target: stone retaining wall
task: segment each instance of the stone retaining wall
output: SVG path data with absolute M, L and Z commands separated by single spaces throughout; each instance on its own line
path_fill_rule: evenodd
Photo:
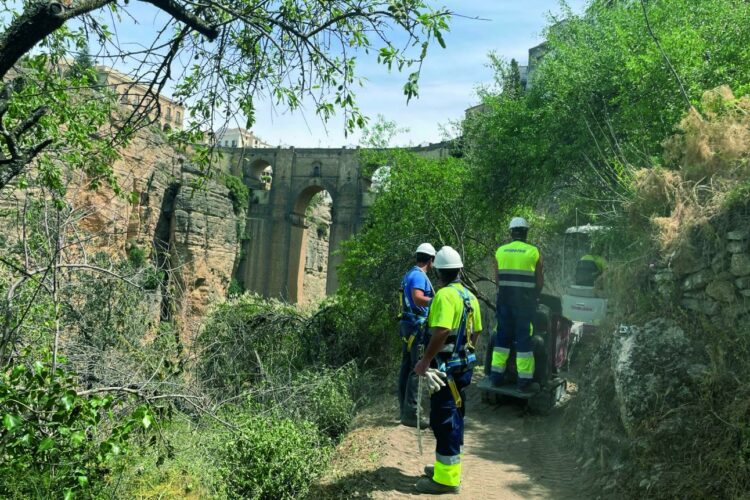
M 705 314 L 709 316 L 723 315 L 728 319 L 733 320 L 750 313 L 750 230 L 745 227 L 738 227 L 721 235 L 717 248 L 707 253 L 702 254 L 691 248 L 679 251 L 669 259 L 664 267 L 659 268 L 654 277 L 659 293 L 666 298 L 674 299 L 684 309 Z

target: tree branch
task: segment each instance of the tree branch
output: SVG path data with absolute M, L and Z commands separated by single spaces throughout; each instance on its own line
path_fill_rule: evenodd
M 56 1 L 38 0 L 33 0 L 25 9 L 23 13 L 11 22 L 0 37 L 0 78 L 4 78 L 10 69 L 20 60 L 22 56 L 30 52 L 36 44 L 63 26 L 67 20 L 79 17 L 110 4 L 115 0 L 77 0 L 74 8 L 68 8 Z M 189 27 L 205 36 L 212 41 L 219 35 L 217 27 L 204 21 L 173 0 L 141 0 L 155 6 Z
M 172 0 L 141 0 L 153 5 L 169 14 L 175 19 L 183 23 L 192 29 L 203 35 L 211 41 L 213 41 L 219 36 L 219 31 L 216 25 L 210 24 L 201 19 L 183 7 Z

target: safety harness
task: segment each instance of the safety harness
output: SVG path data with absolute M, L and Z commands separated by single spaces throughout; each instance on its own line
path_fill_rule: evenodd
M 406 320 L 416 327 L 410 336 L 401 338 L 407 345 L 407 350 L 410 351 L 415 340 L 420 337 L 425 328 L 427 317 L 418 313 L 418 309 L 414 306 L 410 294 L 405 294 L 404 291 L 406 287 L 406 277 L 402 280 L 399 292 L 399 299 L 401 307 L 401 312 L 397 318 L 399 320 Z
M 439 354 L 438 369 L 446 373 L 448 385 L 457 407 L 462 407 L 462 400 L 452 373 L 462 372 L 472 367 L 476 362 L 476 358 L 471 341 L 473 334 L 473 316 L 474 312 L 468 291 L 459 289 L 452 284 L 447 287 L 454 289 L 460 296 L 463 302 L 463 310 L 458 329 L 449 335 L 442 350 Z

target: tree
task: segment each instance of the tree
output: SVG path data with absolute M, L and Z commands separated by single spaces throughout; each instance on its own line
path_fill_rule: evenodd
M 567 203 L 580 212 L 614 214 L 613 208 L 628 200 L 630 175 L 636 168 L 654 166 L 662 149 L 662 142 L 675 132 L 675 127 L 688 106 L 680 87 L 682 83 L 691 104 L 697 107 L 704 91 L 726 83 L 742 94 L 748 87 L 747 74 L 739 69 L 750 65 L 750 30 L 728 28 L 750 24 L 750 4 L 733 0 L 646 2 L 627 0 L 614 2 L 596 1 L 581 17 L 572 15 L 547 29 L 547 49 L 536 70 L 533 87 L 517 98 L 509 98 L 507 89 L 513 86 L 513 68 L 492 53 L 489 60 L 496 71 L 496 87 L 482 91 L 483 113 L 469 118 L 464 125 L 466 155 L 475 170 L 475 190 L 490 208 L 506 215 L 519 204 L 534 207 L 565 189 Z
M 0 78 L 7 80 L 0 94 L 0 189 L 24 172 L 35 159 L 46 173 L 39 178 L 48 185 L 60 190 L 60 161 L 116 183 L 108 166 L 116 155 L 116 147 L 126 142 L 139 127 L 147 125 L 160 110 L 157 96 L 171 78 L 177 80 L 174 97 L 190 107 L 187 129 L 175 137 L 181 142 L 196 142 L 215 121 L 243 112 L 250 126 L 254 121 L 255 100 L 263 96 L 292 109 L 300 107 L 305 96 L 313 98 L 316 113 L 326 120 L 338 110 L 342 111 L 349 131 L 366 123 L 356 104 L 355 87 L 361 83 L 354 68 L 357 57 L 373 53 L 387 68 L 411 69 L 403 89 L 407 100 L 417 95 L 420 67 L 433 40 L 442 45 L 449 15 L 445 9 L 432 10 L 424 0 L 335 0 L 327 3 L 314 0 L 211 0 L 199 4 L 170 0 L 142 0 L 164 13 L 167 21 L 144 49 L 130 52 L 121 47 L 103 19 L 108 10 L 114 19 L 128 15 L 132 6 L 109 0 L 85 0 L 65 2 L 35 0 L 21 5 L 3 1 L 2 8 L 4 23 L 0 23 Z M 79 113 L 81 103 L 97 99 L 71 99 L 72 89 L 89 88 L 93 85 L 74 77 L 60 76 L 49 70 L 91 41 L 91 34 L 99 40 L 98 58 L 105 60 L 130 60 L 133 64 L 132 78 L 147 88 L 143 106 L 138 106 L 127 119 L 110 128 L 107 123 L 113 103 Z M 69 148 L 90 151 L 88 158 L 60 158 Z M 69 27 L 74 20 L 78 28 Z
M 364 147 L 379 149 L 384 149 L 393 146 L 392 142 L 396 136 L 409 132 L 408 128 L 398 126 L 396 122 L 388 120 L 382 115 L 378 113 L 375 122 L 363 128 L 362 135 L 360 141 L 360 145 Z
M 443 245 L 451 245 L 461 253 L 465 263 L 464 274 L 470 286 L 476 291 L 478 282 L 484 281 L 483 262 L 495 248 L 496 231 L 483 226 L 485 219 L 476 211 L 473 194 L 469 189 L 472 173 L 467 163 L 457 158 L 428 159 L 403 150 L 391 150 L 370 154 L 365 163 L 372 165 L 389 165 L 388 182 L 379 189 L 373 205 L 369 209 L 364 227 L 351 239 L 343 243 L 344 260 L 339 269 L 339 279 L 343 285 L 364 291 L 373 298 L 372 304 L 379 309 L 397 306 L 397 292 L 400 278 L 413 260 L 414 250 L 420 243 L 431 242 L 438 248 Z M 491 303 L 492 298 L 480 297 Z
M 515 99 L 521 96 L 523 89 L 521 81 L 520 69 L 518 63 L 515 59 L 511 59 L 507 72 L 503 77 L 503 85 L 502 83 L 503 94 L 510 99 Z

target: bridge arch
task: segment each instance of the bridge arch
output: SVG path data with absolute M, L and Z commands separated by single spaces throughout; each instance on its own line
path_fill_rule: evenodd
M 333 211 L 338 197 L 333 188 L 330 184 L 326 186 L 321 182 L 315 182 L 319 179 L 315 179 L 297 192 L 292 210 L 289 215 L 290 228 L 287 287 L 288 291 L 287 301 L 298 303 L 304 303 L 306 298 L 304 285 L 308 238 L 306 231 L 311 229 L 312 221 L 308 220 L 306 212 L 314 196 L 320 193 L 327 193 L 333 200 L 331 211 L 333 217 Z M 333 249 L 329 241 L 328 253 L 326 257 L 328 270 L 331 270 L 331 257 Z M 326 276 L 326 290 L 328 290 L 332 273 L 328 272 Z
M 222 161 L 226 162 L 224 168 L 243 178 L 247 186 L 254 192 L 246 216 L 245 230 L 242 236 L 239 265 L 235 277 L 244 285 L 246 290 L 296 303 L 302 298 L 305 267 L 305 210 L 314 194 L 326 190 L 332 198 L 331 220 L 327 235 L 329 244 L 325 293 L 332 294 L 337 288 L 337 266 L 343 258 L 337 251 L 345 240 L 353 235 L 362 225 L 368 210 L 377 194 L 371 185 L 381 177 L 364 174 L 371 169 L 360 163 L 361 157 L 357 149 L 287 148 L 226 148 Z M 273 175 L 273 185 L 262 181 L 263 173 Z

